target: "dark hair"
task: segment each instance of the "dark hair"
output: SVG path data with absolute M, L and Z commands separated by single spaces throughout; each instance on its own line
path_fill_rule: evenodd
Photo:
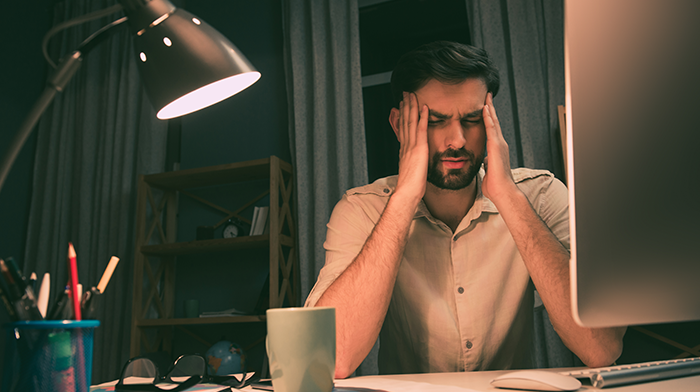
M 455 42 L 443 41 L 436 41 L 421 46 L 403 55 L 399 60 L 391 75 L 391 87 L 394 103 L 397 107 L 402 98 L 403 92 L 415 92 L 426 84 L 429 80 L 433 79 L 446 84 L 457 84 L 471 78 L 481 79 L 487 85 L 487 90 L 495 97 L 501 84 L 498 71 L 492 64 L 485 50 L 472 46 Z

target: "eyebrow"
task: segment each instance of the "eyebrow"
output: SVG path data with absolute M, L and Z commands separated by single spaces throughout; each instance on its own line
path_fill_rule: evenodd
M 445 114 L 444 114 L 434 110 L 430 109 L 428 114 L 432 117 L 436 117 L 437 119 L 444 120 L 449 119 L 453 116 Z M 462 116 L 461 118 L 462 120 L 467 119 L 471 119 L 482 116 L 482 110 L 484 109 L 479 109 L 474 111 L 473 111 Z

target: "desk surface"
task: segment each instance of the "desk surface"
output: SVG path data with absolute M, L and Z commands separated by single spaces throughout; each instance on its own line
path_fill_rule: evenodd
M 391 382 L 402 384 L 406 382 L 425 383 L 436 386 L 435 390 L 440 390 L 440 386 L 451 386 L 480 391 L 509 391 L 505 389 L 499 389 L 490 385 L 490 381 L 494 378 L 510 371 L 485 371 L 483 372 L 446 373 L 415 374 L 371 376 L 358 377 L 345 380 L 336 380 L 336 389 L 345 389 L 352 390 L 351 386 L 382 389 L 386 390 L 386 386 Z M 696 376 L 686 377 L 625 386 L 597 389 L 585 384 L 579 391 L 586 391 L 635 392 L 657 392 L 661 391 L 688 392 L 696 392 L 700 390 L 700 375 Z M 561 371 L 565 369 L 545 369 L 549 371 Z M 397 389 L 392 391 L 401 392 Z
M 343 380 L 335 380 L 335 392 L 342 392 L 426 392 L 441 391 L 445 392 L 486 391 L 514 391 L 516 390 L 499 389 L 490 385 L 490 381 L 500 375 L 511 371 L 484 371 L 482 372 L 442 373 L 391 375 L 357 377 Z M 577 391 L 628 392 L 663 392 L 667 391 L 680 392 L 700 392 L 700 375 L 693 376 L 625 386 L 596 389 L 589 385 L 585 385 Z M 114 391 L 112 387 L 116 381 L 91 387 L 91 391 Z M 248 386 L 240 390 L 245 391 L 261 392 Z M 541 369 L 556 372 L 566 369 Z

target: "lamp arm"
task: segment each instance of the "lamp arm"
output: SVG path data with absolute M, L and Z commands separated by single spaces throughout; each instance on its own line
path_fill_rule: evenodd
M 17 132 L 14 137 L 0 163 L 0 192 L 15 160 L 39 119 L 53 100 L 57 92 L 62 92 L 65 87 L 72 78 L 80 66 L 84 55 L 101 42 L 110 34 L 115 30 L 112 28 L 122 25 L 127 19 L 127 17 L 123 17 L 105 26 L 90 36 L 80 44 L 79 49 L 70 54 L 63 57 L 55 70 L 50 77 L 44 90 L 32 108 Z
M 107 38 L 111 34 L 115 32 L 114 28 L 119 26 L 128 20 L 128 17 L 123 17 L 104 26 L 91 35 L 82 42 L 79 46 L 77 50 L 85 54 L 86 54 L 96 46 Z
M 61 31 L 77 25 L 89 22 L 93 20 L 98 19 L 119 11 L 123 8 L 120 3 L 105 9 L 80 16 L 75 18 L 58 24 L 51 28 L 45 35 L 42 42 L 42 51 L 46 60 L 51 66 L 52 68 L 56 68 L 56 64 L 52 60 L 48 52 L 48 44 L 52 37 Z

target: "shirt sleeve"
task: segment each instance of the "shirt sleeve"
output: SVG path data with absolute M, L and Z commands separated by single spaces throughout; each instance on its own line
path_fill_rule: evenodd
M 360 252 L 376 223 L 367 213 L 356 199 L 356 196 L 349 196 L 345 194 L 335 207 L 329 220 L 324 248 L 326 252 L 325 263 L 319 274 L 318 278 L 305 303 L 305 307 L 313 307 L 328 288 L 345 270 L 352 262 Z
M 537 211 L 541 218 L 567 250 L 570 250 L 569 212 L 568 205 L 568 191 L 565 185 L 559 180 L 552 176 L 548 186 L 542 189 L 543 194 L 537 207 Z

